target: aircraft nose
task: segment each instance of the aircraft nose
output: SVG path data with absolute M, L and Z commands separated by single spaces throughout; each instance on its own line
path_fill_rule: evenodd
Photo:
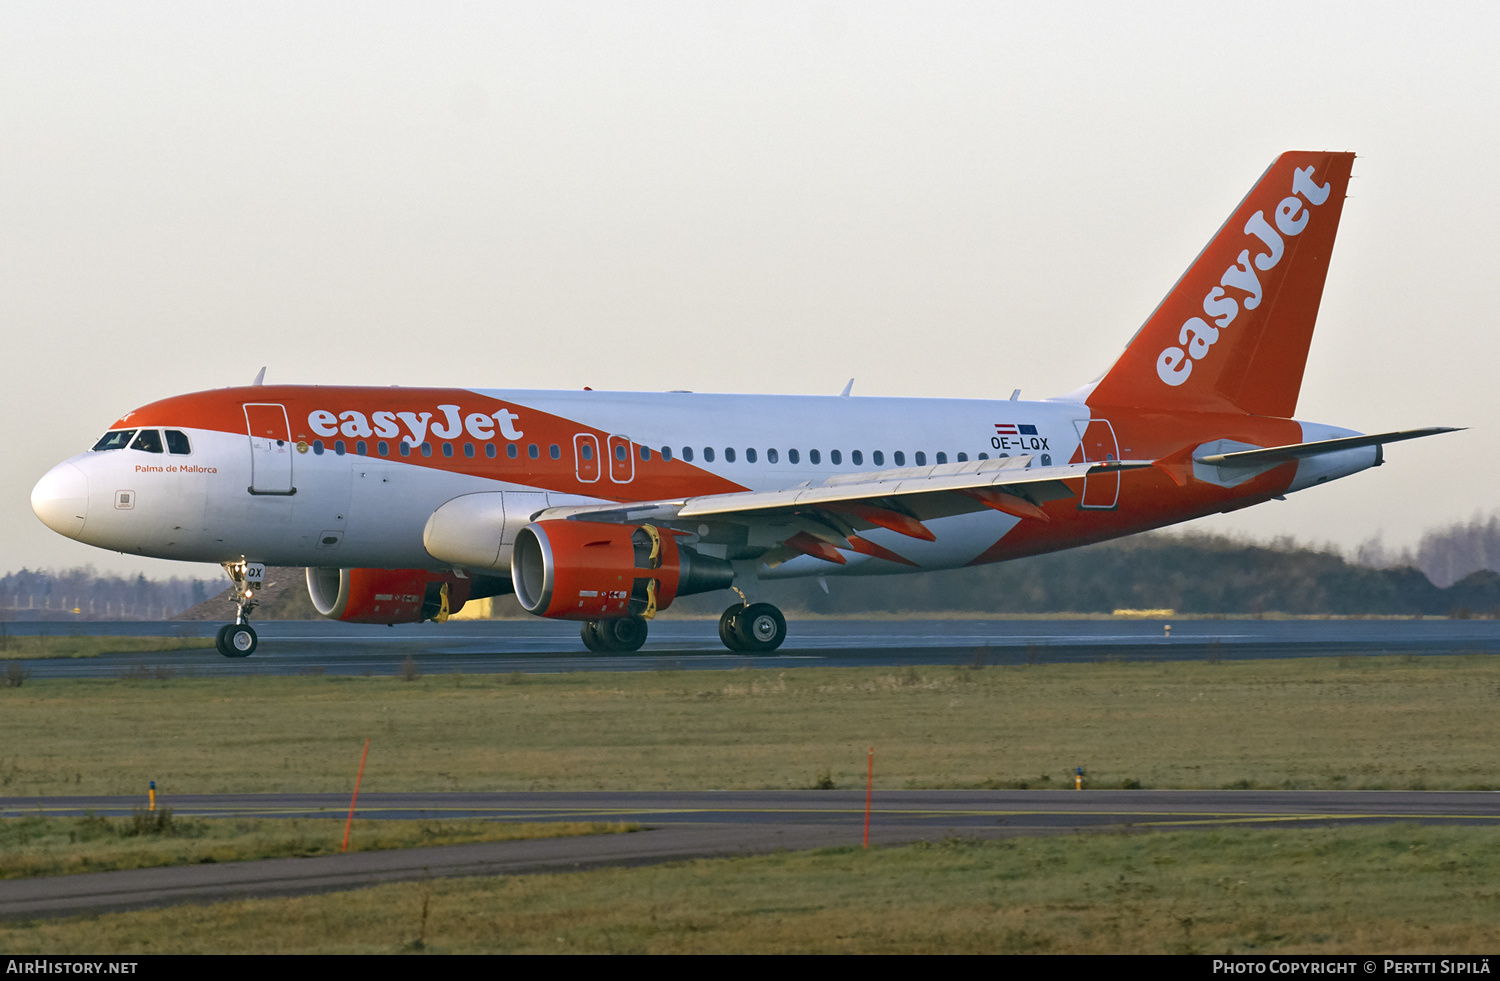
M 88 498 L 88 480 L 82 470 L 69 462 L 54 467 L 38 481 L 31 494 L 31 506 L 41 521 L 54 531 L 71 538 L 76 538 L 84 527 Z

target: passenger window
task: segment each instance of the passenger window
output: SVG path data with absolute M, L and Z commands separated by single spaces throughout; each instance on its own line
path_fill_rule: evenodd
M 538 445 L 534 443 L 528 445 L 527 453 L 529 458 L 534 460 L 539 459 L 540 453 Z
M 863 455 L 861 450 L 851 451 L 851 461 L 853 465 L 858 466 L 863 465 Z
M 135 434 L 135 430 L 107 431 L 92 448 L 93 451 L 101 451 L 122 449 L 129 445 L 130 440 Z
M 617 443 L 614 447 L 614 453 L 615 459 L 622 462 L 626 460 L 627 455 L 627 451 L 624 444 Z
M 670 461 L 673 455 L 670 446 L 662 446 L 660 452 L 664 461 Z
M 817 449 L 811 449 L 809 452 L 809 460 L 812 465 L 819 465 L 821 461 L 820 451 Z
M 683 459 L 688 462 L 692 462 L 694 458 L 693 451 L 690 446 L 684 446 L 682 452 Z
M 980 452 L 978 455 L 978 460 L 988 460 L 989 458 L 988 454 L 984 452 Z
M 905 456 L 904 451 L 894 451 L 893 456 L 893 461 L 896 466 L 899 467 L 905 466 Z
M 883 451 L 877 450 L 872 452 L 872 461 L 875 466 L 884 466 L 884 456 Z
M 159 454 L 163 452 L 163 447 L 159 431 L 152 429 L 146 429 L 139 432 L 135 439 L 131 444 L 131 448 L 145 452 Z
M 713 463 L 715 458 L 713 447 L 705 447 L 703 450 L 703 454 L 705 462 Z
M 777 449 L 773 448 L 770 448 L 766 451 L 768 463 L 773 464 L 778 464 L 779 455 Z
M 165 434 L 168 452 L 175 455 L 185 455 L 190 454 L 191 450 L 188 438 L 185 433 L 175 430 L 166 430 Z
M 315 455 L 323 455 L 325 448 L 321 439 L 314 441 L 312 445 L 313 451 Z
M 799 451 L 794 448 L 788 450 L 788 457 L 789 463 L 794 465 L 799 463 Z
M 1043 453 L 1040 460 L 1042 466 L 1052 466 L 1052 459 L 1050 455 L 1051 454 Z
M 959 452 L 957 455 L 957 462 L 967 462 L 968 458 L 967 454 L 963 452 Z
M 411 451 L 411 443 L 404 438 L 399 444 L 399 452 L 402 457 L 406 457 L 410 455 Z
M 725 447 L 724 454 L 726 462 L 733 463 L 736 461 L 736 454 L 734 448 L 730 447 Z
M 753 448 L 747 448 L 745 452 L 747 462 L 752 464 L 757 462 L 757 451 Z
M 377 448 L 379 455 L 383 457 L 388 456 L 389 448 L 387 441 L 378 441 Z
M 334 447 L 335 454 L 339 456 L 345 455 L 346 449 L 345 444 L 343 440 L 339 440 L 335 442 Z
M 920 466 L 926 466 L 926 455 L 924 451 L 916 451 L 914 456 L 915 460 L 915 465 Z
M 485 450 L 487 458 L 494 459 L 497 457 L 497 449 L 494 443 L 485 443 Z
M 939 466 L 948 462 L 946 452 L 938 452 L 936 455 L 936 462 Z
M 594 456 L 594 450 L 593 446 L 590 442 L 584 441 L 580 447 L 580 455 L 583 461 L 592 461 Z
M 560 459 L 561 453 L 559 444 L 550 444 L 549 449 L 549 455 L 551 459 L 556 460 Z
M 842 460 L 841 451 L 836 449 L 830 451 L 830 462 L 834 465 L 840 465 Z
M 432 446 L 430 442 L 424 441 L 420 446 L 423 457 L 430 457 L 432 454 Z
M 475 448 L 473 444 L 466 442 L 464 445 L 464 453 L 467 458 L 473 458 L 475 455 Z
M 649 462 L 651 458 L 651 450 L 643 444 L 640 448 L 640 456 L 642 460 Z
M 367 443 L 363 440 L 359 440 L 356 444 L 355 448 L 357 455 L 366 456 L 368 448 Z
M 518 446 L 514 443 L 508 443 L 506 449 L 508 459 L 517 459 L 519 455 Z

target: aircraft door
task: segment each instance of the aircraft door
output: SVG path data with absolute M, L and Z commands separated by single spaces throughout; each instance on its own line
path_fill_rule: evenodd
M 631 450 L 631 443 L 628 437 L 617 435 L 609 435 L 608 444 L 610 460 L 610 476 L 612 481 L 616 483 L 628 483 L 633 480 L 634 472 L 634 460 Z
M 1076 420 L 1075 425 L 1079 433 L 1082 462 L 1095 462 L 1114 461 L 1119 459 L 1118 446 L 1111 424 L 1106 419 Z M 1120 487 L 1120 472 L 1113 472 L 1092 474 L 1084 478 L 1084 489 L 1078 505 L 1080 509 L 1110 510 L 1117 507 Z
M 282 404 L 249 403 L 243 405 L 251 451 L 252 477 L 249 493 L 261 495 L 290 495 L 296 493 L 292 480 L 293 454 L 288 421 Z
M 581 433 L 574 436 L 576 477 L 582 483 L 596 483 L 600 477 L 600 466 L 598 440 L 593 434 Z

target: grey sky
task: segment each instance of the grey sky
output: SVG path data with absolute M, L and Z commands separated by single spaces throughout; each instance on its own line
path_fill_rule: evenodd
M 0 479 L 0 569 L 84 564 L 165 575 L 178 567 L 108 554 L 54 535 L 30 514 L 28 491 L 48 466 L 87 447 L 123 411 L 169 394 L 248 382 L 263 363 L 277 382 L 835 393 L 854 375 L 856 395 L 1047 396 L 1069 391 L 1100 373 L 1268 163 L 1283 149 L 1350 149 L 1359 153 L 1298 416 L 1370 431 L 1443 423 L 1473 430 L 1389 449 L 1385 468 L 1200 526 L 1353 545 L 1377 532 L 1402 545 L 1430 526 L 1489 511 L 1500 471 L 1490 379 L 1500 346 L 1490 316 L 1500 210 L 1494 177 L 1500 85 L 1490 49 L 1500 27 L 1495 5 L 1274 4 L 476 3 L 4 3 L 0 16 L 0 397 L 14 439 Z

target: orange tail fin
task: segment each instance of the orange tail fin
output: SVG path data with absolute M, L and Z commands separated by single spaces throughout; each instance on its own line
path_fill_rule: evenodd
M 1353 153 L 1287 152 L 1277 158 L 1133 338 L 1123 354 L 1087 396 L 1089 405 L 1233 411 L 1290 418 L 1295 408 L 1354 157 Z

